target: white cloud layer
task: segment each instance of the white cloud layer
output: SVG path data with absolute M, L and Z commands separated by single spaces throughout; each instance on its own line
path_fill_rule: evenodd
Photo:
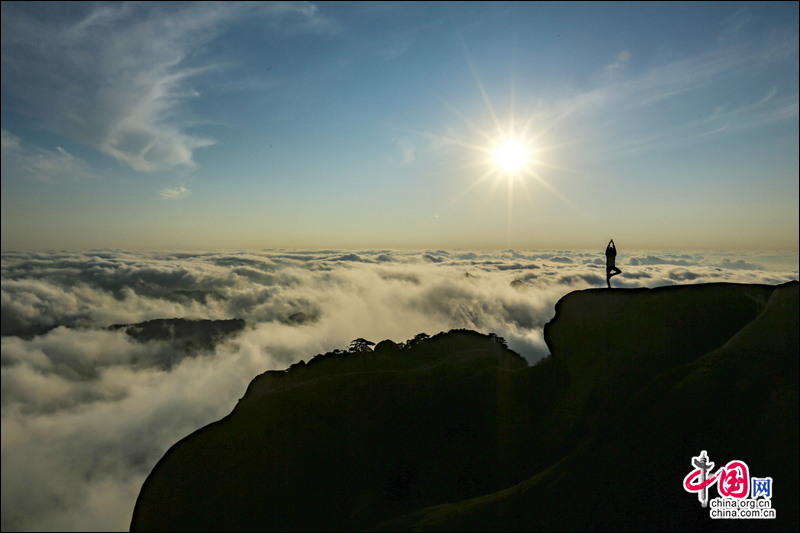
M 169 446 L 195 429 L 228 414 L 253 376 L 335 348 L 345 348 L 354 338 L 406 340 L 421 332 L 432 334 L 458 327 L 498 333 L 531 362 L 546 354 L 541 328 L 552 317 L 555 302 L 569 291 L 605 285 L 603 253 L 570 252 L 390 251 L 333 251 L 293 252 L 273 251 L 157 253 L 113 251 L 2 254 L 2 529 L 127 529 L 136 497 L 146 475 Z M 649 252 L 618 255 L 623 273 L 612 281 L 617 288 L 723 281 L 775 284 L 798 278 L 797 254 Z M 208 353 L 176 360 L 168 370 L 156 364 L 175 349 L 165 341 L 135 342 L 123 332 L 102 329 L 112 324 L 172 318 L 244 318 L 251 326 Z M 286 319 L 299 313 L 307 318 L 300 325 Z

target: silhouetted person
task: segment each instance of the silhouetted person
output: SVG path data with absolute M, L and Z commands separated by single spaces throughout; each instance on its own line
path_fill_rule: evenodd
M 610 288 L 610 278 L 613 276 L 621 273 L 621 270 L 616 267 L 615 264 L 616 250 L 615 245 L 612 238 L 606 248 L 607 266 L 606 270 L 607 272 L 607 282 L 609 290 Z

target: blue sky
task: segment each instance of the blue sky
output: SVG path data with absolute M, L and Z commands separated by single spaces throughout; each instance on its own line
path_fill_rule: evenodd
M 236 3 L 214 4 L 46 4 L 2 2 L 2 249 L 179 248 L 603 248 L 611 236 L 622 248 L 798 249 L 798 3 L 517 4 L 513 3 L 416 4 Z M 496 150 L 510 139 L 524 148 L 523 167 L 512 170 L 497 165 Z

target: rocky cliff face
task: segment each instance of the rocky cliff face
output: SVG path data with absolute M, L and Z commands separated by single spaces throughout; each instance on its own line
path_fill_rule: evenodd
M 240 403 L 229 416 L 190 435 L 172 447 L 154 469 L 142 488 L 131 523 L 132 530 L 186 529 L 448 529 L 798 529 L 798 282 L 777 287 L 718 284 L 627 291 L 589 290 L 569 294 L 560 301 L 545 336 L 553 356 L 531 368 L 498 339 L 463 330 L 421 339 L 400 350 L 394 343 L 380 343 L 374 352 L 327 354 L 283 372 L 268 372 L 254 379 Z M 682 490 L 682 478 L 691 470 L 690 459 L 704 449 L 719 465 L 738 458 L 747 462 L 753 475 L 775 479 L 773 502 L 778 518 L 773 521 L 712 521 L 693 495 Z
M 629 290 L 594 289 L 572 292 L 557 302 L 555 318 L 545 326 L 544 335 L 555 361 L 570 377 L 571 387 L 562 415 L 573 419 L 588 410 L 601 411 L 607 406 L 623 401 L 650 379 L 671 368 L 688 363 L 726 343 L 729 339 L 763 312 L 774 290 L 775 286 L 720 283 L 678 287 L 645 288 Z

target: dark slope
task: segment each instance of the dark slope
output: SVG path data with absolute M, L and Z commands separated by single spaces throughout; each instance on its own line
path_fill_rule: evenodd
M 509 375 L 528 366 L 522 358 L 492 338 L 469 331 L 454 331 L 414 343 L 404 350 L 382 342 L 377 351 L 359 354 L 331 353 L 284 372 L 268 372 L 256 377 L 231 415 L 196 432 L 173 446 L 156 466 L 140 492 L 131 529 L 347 529 L 367 526 L 418 508 L 476 496 L 518 481 L 508 475 L 517 469 L 503 463 L 506 457 L 521 447 L 505 436 L 511 426 L 518 427 Z
M 133 516 L 132 529 L 432 529 L 436 530 L 699 529 L 798 529 L 798 282 L 778 287 L 719 284 L 627 291 L 588 290 L 565 295 L 545 333 L 553 356 L 531 368 L 496 340 L 471 332 L 444 333 L 400 351 L 393 343 L 379 343 L 374 353 L 325 355 L 285 372 L 269 372 L 255 378 L 242 401 L 229 416 L 194 433 L 171 448 L 154 469 L 142 488 Z M 704 448 L 718 465 L 737 458 L 747 462 L 753 475 L 775 479 L 773 502 L 777 521 L 713 521 L 681 484 L 692 459 Z
M 793 282 L 776 288 L 764 312 L 719 348 L 688 363 L 680 364 L 662 371 L 649 381 L 644 375 L 638 391 L 611 411 L 598 411 L 609 420 L 596 425 L 559 463 L 514 487 L 476 499 L 426 509 L 381 525 L 385 529 L 438 530 L 480 529 L 605 530 L 798 530 L 798 282 Z M 690 459 L 705 448 L 718 467 L 736 458 L 747 462 L 752 475 L 775 479 L 773 506 L 777 511 L 777 520 L 711 520 L 694 495 L 683 491 L 682 478 L 692 470 Z M 715 488 L 710 491 L 711 498 L 718 495 Z M 607 396 L 598 399 L 611 404 Z
M 626 290 L 590 289 L 567 294 L 556 305 L 556 316 L 545 326 L 544 336 L 556 364 L 570 376 L 570 391 L 562 406 L 561 417 L 571 421 L 578 417 L 593 422 L 593 416 L 604 416 L 615 412 L 610 407 L 617 406 L 658 373 L 688 362 L 719 347 L 763 312 L 775 286 L 719 283 Z

